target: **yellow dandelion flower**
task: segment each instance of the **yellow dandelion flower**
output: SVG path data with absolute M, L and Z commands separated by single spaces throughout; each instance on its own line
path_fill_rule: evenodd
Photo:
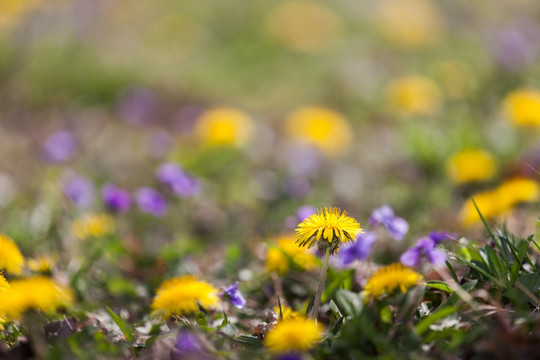
M 321 50 L 327 47 L 336 39 L 339 34 L 340 26 L 339 20 L 336 15 L 323 5 L 312 1 L 304 1 L 291 1 L 280 4 L 269 12 L 266 18 L 266 27 L 269 35 L 287 47 L 293 50 L 305 52 L 313 52 Z
M 24 16 L 28 12 L 35 8 L 39 1 L 33 0 L 2 0 L 0 3 L 0 29 L 3 27 L 10 27 L 16 25 Z
M 94 237 L 102 237 L 110 234 L 114 231 L 115 225 L 114 219 L 108 215 L 104 214 L 90 214 L 85 216 L 74 221 L 71 228 L 72 232 L 77 239 L 81 240 L 85 240 Z
M 266 264 L 266 268 L 268 272 L 275 272 L 282 275 L 288 272 L 290 268 L 290 259 L 304 270 L 312 270 L 318 266 L 318 261 L 317 257 L 305 248 L 302 248 L 297 245 L 293 236 L 289 236 L 285 235 L 277 239 L 277 246 L 272 247 L 268 250 Z
M 287 306 L 282 305 L 281 307 L 282 319 L 300 318 L 304 318 L 304 316 L 298 312 L 295 311 L 291 308 Z M 279 315 L 280 315 L 280 311 L 279 306 L 274 306 L 273 311 Z
M 507 117 L 514 125 L 521 126 L 540 126 L 540 92 L 535 89 L 523 89 L 514 91 L 507 95 L 503 101 L 503 110 Z
M 34 272 L 43 273 L 50 273 L 53 267 L 54 261 L 51 257 L 47 256 L 38 256 L 38 257 L 30 259 L 28 259 L 26 263 L 28 268 L 29 269 Z
M 375 20 L 382 34 L 396 42 L 408 46 L 423 46 L 433 44 L 439 39 L 442 32 L 442 20 L 437 8 L 430 1 L 424 0 L 378 0 L 375 12 Z
M 491 178 L 495 173 L 496 167 L 494 158 L 488 152 L 481 150 L 467 150 L 459 153 L 450 158 L 446 164 L 446 168 L 448 175 L 453 182 L 457 184 L 476 181 L 483 181 Z
M 339 247 L 340 243 L 345 242 L 353 241 L 358 234 L 362 232 L 360 225 L 355 219 L 348 216 L 346 211 L 342 211 L 338 208 L 326 208 L 318 209 L 318 213 L 307 218 L 297 226 L 295 239 L 297 244 L 310 248 L 317 243 L 320 250 L 325 250 L 328 246 L 332 255 Z
M 4 268 L 7 273 L 17 274 L 21 274 L 24 263 L 24 258 L 16 244 L 9 238 L 7 236 L 0 234 L 0 270 Z
M 297 318 L 292 318 L 284 319 L 277 324 L 266 336 L 264 343 L 265 345 L 272 353 L 277 354 L 291 352 L 299 352 L 308 350 L 314 347 L 316 343 L 322 339 L 323 335 L 323 328 L 313 320 L 312 320 L 301 317 Z
M 45 312 L 52 312 L 61 307 L 70 305 L 74 302 L 74 297 L 70 289 L 57 283 L 52 279 L 41 276 L 30 278 L 15 280 L 10 283 L 10 288 L 4 296 L 0 296 L 0 313 L 10 319 L 19 319 L 22 314 L 30 310 L 37 310 Z
M 156 312 L 167 318 L 172 315 L 180 315 L 192 313 L 198 310 L 198 305 L 204 308 L 211 308 L 216 306 L 219 302 L 218 291 L 211 285 L 205 282 L 198 281 L 195 276 L 186 275 L 171 279 L 166 281 L 156 290 L 156 294 L 151 306 Z
M 231 108 L 216 108 L 205 111 L 197 120 L 195 126 L 195 134 L 202 142 L 208 145 L 221 145 L 242 146 L 247 144 L 252 138 L 254 130 L 254 126 L 253 121 L 249 115 L 239 110 Z
M 295 111 L 286 118 L 286 133 L 291 139 L 311 145 L 316 147 L 328 155 L 333 156 L 339 155 L 345 152 L 351 146 L 353 130 L 347 121 L 338 113 L 330 109 L 322 107 L 304 107 Z
M 0 272 L 0 293 L 9 289 L 10 287 L 9 283 L 7 281 L 4 276 L 2 272 Z
M 534 180 L 523 178 L 514 178 L 506 181 L 493 190 L 486 191 L 475 194 L 465 201 L 459 213 L 459 218 L 463 224 L 468 225 L 481 221 L 480 217 L 473 202 L 473 199 L 485 219 L 490 219 L 507 213 L 520 203 L 527 202 L 537 202 L 540 198 L 540 184 Z
M 386 92 L 386 96 L 390 104 L 395 108 L 405 114 L 414 115 L 430 115 L 436 112 L 440 106 L 441 94 L 439 88 L 431 79 L 420 76 L 412 75 L 395 80 L 388 85 Z
M 384 295 L 391 295 L 394 291 L 399 290 L 404 294 L 408 288 L 421 284 L 423 279 L 422 275 L 414 271 L 414 270 L 399 263 L 395 263 L 383 267 L 377 270 L 368 281 L 364 289 L 364 294 L 366 301 L 379 298 Z

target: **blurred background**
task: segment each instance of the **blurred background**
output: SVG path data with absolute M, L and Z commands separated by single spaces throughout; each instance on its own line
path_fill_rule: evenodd
M 503 221 L 519 233 L 532 234 L 537 219 L 540 107 L 540 3 L 532 0 L 478 1 L 383 0 L 379 1 L 336 0 L 331 2 L 310 0 L 237 2 L 220 0 L 194 1 L 163 0 L 122 2 L 106 0 L 1 0 L 0 5 L 0 229 L 14 238 L 26 254 L 54 253 L 71 263 L 77 253 L 73 239 L 100 233 L 107 224 L 100 214 L 113 217 L 122 239 L 120 253 L 130 258 L 123 263 L 130 272 L 144 266 L 172 265 L 181 255 L 197 253 L 211 264 L 224 250 L 230 267 L 240 268 L 246 252 L 258 254 L 260 241 L 294 228 L 305 207 L 340 206 L 365 225 L 372 209 L 386 203 L 411 224 L 409 243 L 418 235 L 437 228 L 465 234 L 476 231 L 479 218 L 471 207 L 470 197 L 477 193 L 477 203 L 488 219 Z M 197 266 L 184 261 L 177 266 Z

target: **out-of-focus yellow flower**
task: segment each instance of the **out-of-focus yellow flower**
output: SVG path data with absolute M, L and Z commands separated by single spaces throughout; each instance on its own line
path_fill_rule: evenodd
M 318 148 L 328 155 L 333 156 L 342 154 L 349 148 L 353 138 L 353 130 L 345 118 L 338 113 L 330 109 L 322 107 L 304 107 L 295 111 L 288 116 L 286 120 L 286 131 L 288 136 L 293 139 L 314 146 Z
M 469 67 L 464 63 L 456 61 L 444 61 L 438 62 L 434 65 L 435 74 L 439 84 L 441 84 L 442 89 L 446 96 L 453 99 L 466 97 L 471 91 L 474 84 L 474 77 Z
M 276 354 L 291 352 L 301 352 L 311 349 L 316 343 L 322 339 L 323 335 L 323 328 L 313 320 L 312 320 L 301 317 L 299 318 L 294 318 L 284 319 L 277 324 L 267 335 L 264 342 L 269 351 Z
M 495 161 L 489 152 L 481 150 L 469 150 L 460 152 L 449 159 L 446 165 L 446 168 L 448 175 L 453 182 L 457 184 L 476 181 L 483 181 L 491 178 L 495 173 L 496 168 Z
M 287 306 L 281 306 L 282 319 L 301 318 L 305 317 L 303 315 L 295 311 L 291 308 Z M 279 306 L 274 306 L 273 311 L 279 315 L 280 315 L 280 311 Z
M 395 80 L 389 84 L 386 95 L 389 102 L 394 108 L 404 113 L 414 115 L 430 115 L 436 112 L 440 106 L 441 94 L 437 85 L 431 79 L 421 76 L 412 75 Z
M 72 232 L 77 239 L 81 240 L 85 240 L 94 237 L 102 237 L 112 233 L 115 228 L 115 223 L 113 218 L 108 215 L 104 214 L 90 214 L 85 216 L 74 221 L 71 228 Z
M 364 289 L 364 295 L 366 301 L 377 299 L 384 295 L 391 295 L 394 291 L 399 290 L 404 294 L 408 288 L 421 284 L 423 279 L 422 275 L 414 271 L 414 270 L 399 263 L 395 263 L 383 267 L 377 270 L 368 281 Z
M 297 245 L 293 236 L 283 236 L 277 239 L 277 247 L 272 247 L 268 250 L 266 264 L 266 268 L 268 272 L 275 272 L 282 275 L 288 272 L 291 266 L 290 259 L 304 270 L 312 270 L 318 266 L 318 260 L 316 256 L 310 252 L 306 248 L 302 248 Z
M 514 91 L 507 95 L 503 101 L 503 110 L 508 118 L 514 125 L 521 126 L 540 126 L 540 92 L 535 89 L 523 89 Z
M 473 203 L 473 199 L 485 219 L 490 219 L 494 217 L 502 215 L 513 209 L 518 204 L 524 202 L 537 202 L 540 198 L 540 185 L 534 180 L 523 178 L 515 178 L 504 182 L 500 186 L 493 190 L 481 192 L 474 195 L 467 199 L 460 210 L 459 217 L 462 223 L 466 225 L 470 225 L 480 221 L 481 219 Z
M 248 144 L 252 137 L 254 130 L 254 126 L 253 121 L 249 115 L 239 110 L 231 108 L 216 108 L 205 111 L 197 120 L 195 126 L 195 134 L 204 144 L 217 146 L 221 145 L 242 146 Z
M 363 231 L 360 225 L 354 218 L 347 216 L 347 212 L 337 208 L 326 208 L 322 209 L 318 209 L 318 213 L 311 216 L 305 219 L 297 226 L 295 235 L 296 243 L 300 246 L 310 248 L 317 243 L 319 250 L 324 250 L 329 246 L 331 254 L 338 250 L 341 243 L 354 241 L 357 235 Z
M 52 271 L 53 265 L 55 261 L 51 257 L 47 256 L 39 256 L 35 258 L 27 259 L 26 263 L 28 268 L 29 269 L 34 272 L 43 273 L 48 273 Z
M 17 274 L 17 275 L 22 273 L 22 269 L 24 265 L 24 258 L 16 244 L 9 238 L 7 236 L 0 234 L 0 270 L 4 269 L 8 273 Z
M 4 276 L 2 272 L 0 272 L 0 293 L 9 289 L 10 287 L 9 283 L 7 281 Z
M 442 20 L 437 8 L 429 0 L 378 0 L 375 14 L 375 19 L 381 32 L 390 39 L 408 46 L 416 46 L 429 45 L 435 43 L 439 38 L 442 32 Z
M 0 313 L 10 319 L 19 319 L 22 314 L 30 310 L 37 310 L 45 312 L 53 312 L 58 308 L 71 305 L 75 299 L 70 289 L 57 283 L 51 279 L 46 277 L 39 276 L 30 278 L 15 280 L 10 283 L 10 288 L 0 298 Z
M 40 1 L 34 0 L 2 0 L 0 3 L 0 30 L 4 27 L 9 27 L 15 25 L 26 13 L 34 8 Z
M 198 305 L 204 308 L 211 308 L 216 306 L 219 302 L 218 291 L 211 285 L 205 282 L 197 281 L 196 276 L 185 275 L 165 281 L 157 290 L 151 308 L 166 319 L 172 315 L 182 315 L 192 313 L 198 310 Z
M 338 17 L 326 7 L 317 2 L 299 0 L 301 1 L 290 1 L 280 4 L 270 11 L 266 18 L 266 28 L 270 35 L 278 41 L 289 48 L 297 51 L 310 52 L 318 51 L 327 47 L 336 39 L 340 31 L 340 23 Z

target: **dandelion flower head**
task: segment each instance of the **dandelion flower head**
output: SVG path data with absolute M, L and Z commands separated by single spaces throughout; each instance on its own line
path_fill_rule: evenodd
M 340 27 L 339 20 L 336 15 L 323 5 L 312 1 L 298 0 L 300 1 L 290 1 L 280 4 L 270 11 L 266 18 L 266 27 L 270 36 L 285 46 L 293 50 L 304 52 L 314 52 L 322 50 L 330 45 L 336 38 L 339 33 Z
M 454 183 L 459 184 L 476 181 L 482 181 L 490 179 L 495 174 L 496 168 L 495 161 L 489 152 L 481 150 L 467 150 L 459 153 L 450 158 L 446 165 L 446 169 L 449 177 Z
M 410 75 L 396 80 L 390 83 L 386 91 L 386 95 L 389 102 L 393 107 L 404 114 L 413 115 L 430 115 L 436 112 L 440 105 L 441 93 L 437 84 L 430 79 L 422 76 Z
M 286 120 L 286 133 L 291 139 L 316 147 L 324 153 L 331 156 L 342 155 L 350 146 L 353 139 L 352 137 L 353 131 L 346 119 L 341 115 L 333 110 L 322 107 L 310 106 L 298 109 L 289 115 Z
M 323 335 L 323 328 L 313 320 L 307 319 L 303 317 L 297 318 L 285 318 L 281 321 L 267 334 L 264 342 L 266 347 L 274 354 L 278 354 L 296 351 L 299 352 L 305 351 L 311 349 L 316 343 L 322 339 Z
M 253 121 L 250 116 L 242 111 L 232 108 L 216 108 L 205 111 L 197 120 L 195 126 L 195 133 L 199 140 L 208 145 L 215 146 L 229 145 L 232 146 L 242 146 L 247 144 L 252 138 L 254 130 L 254 126 Z
M 192 313 L 198 311 L 198 305 L 204 308 L 211 308 L 216 306 L 219 302 L 218 291 L 211 285 L 205 282 L 200 281 L 194 276 L 188 275 L 184 275 L 165 281 L 157 290 L 151 306 L 157 313 L 161 314 L 166 319 L 172 315 L 182 315 Z
M 443 29 L 441 17 L 437 8 L 429 0 L 381 0 L 377 2 L 375 14 L 375 19 L 380 30 L 383 35 L 397 43 L 407 46 L 424 46 L 433 44 L 439 39 Z
M 61 307 L 67 306 L 72 304 L 74 300 L 74 296 L 70 289 L 57 283 L 53 280 L 49 278 L 40 276 L 30 278 L 15 280 L 10 283 L 10 287 L 6 292 L 5 296 L 0 296 L 0 313 L 11 319 L 19 319 L 22 314 L 30 310 L 39 310 L 47 313 L 52 312 Z
M 16 244 L 9 238 L 7 236 L 0 234 L 0 270 L 4 269 L 7 273 L 16 274 L 21 274 L 24 263 L 24 258 Z
M 268 272 L 275 272 L 282 275 L 288 272 L 291 266 L 290 262 L 291 260 L 300 267 L 305 270 L 312 270 L 318 266 L 318 262 L 317 257 L 308 250 L 308 249 L 300 247 L 296 244 L 293 236 L 289 236 L 282 236 L 277 239 L 277 246 L 273 246 L 268 250 L 266 262 L 266 268 Z
M 5 291 L 11 287 L 5 278 L 2 272 L 0 272 L 0 292 Z
M 378 269 L 368 281 L 364 289 L 364 294 L 366 301 L 379 298 L 384 295 L 389 295 L 399 289 L 402 294 L 406 292 L 408 288 L 412 287 L 421 283 L 423 278 L 421 274 L 417 273 L 413 269 L 406 267 L 399 263 L 395 263 Z
M 540 92 L 535 89 L 521 89 L 512 92 L 506 96 L 503 102 L 503 110 L 507 118 L 516 126 L 540 126 Z
M 51 272 L 52 269 L 55 262 L 55 261 L 52 257 L 48 256 L 38 256 L 34 258 L 32 258 L 27 260 L 26 264 L 28 268 L 29 269 L 34 272 L 41 273 L 47 273 Z
M 349 242 L 353 241 L 358 234 L 362 232 L 360 225 L 354 218 L 347 216 L 347 212 L 337 208 L 318 209 L 317 214 L 312 215 L 297 226 L 295 239 L 297 244 L 302 247 L 306 245 L 309 249 L 316 244 L 318 245 L 318 250 L 322 251 L 329 247 L 331 255 L 338 250 L 340 243 Z
M 75 237 L 80 240 L 85 240 L 89 238 L 96 237 L 102 237 L 110 234 L 114 231 L 115 225 L 113 218 L 107 215 L 103 214 L 90 214 L 85 216 L 74 221 L 72 225 L 72 232 Z

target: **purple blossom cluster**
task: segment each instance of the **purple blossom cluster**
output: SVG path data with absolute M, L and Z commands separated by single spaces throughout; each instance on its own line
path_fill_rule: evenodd
M 426 259 L 435 266 L 439 266 L 444 264 L 446 260 L 446 256 L 444 252 L 436 247 L 439 243 L 445 240 L 451 239 L 453 235 L 443 232 L 431 232 L 428 236 L 420 238 L 415 245 L 411 247 L 401 255 L 400 260 L 403 265 L 411 267 L 415 267 L 419 265 L 423 259 Z

